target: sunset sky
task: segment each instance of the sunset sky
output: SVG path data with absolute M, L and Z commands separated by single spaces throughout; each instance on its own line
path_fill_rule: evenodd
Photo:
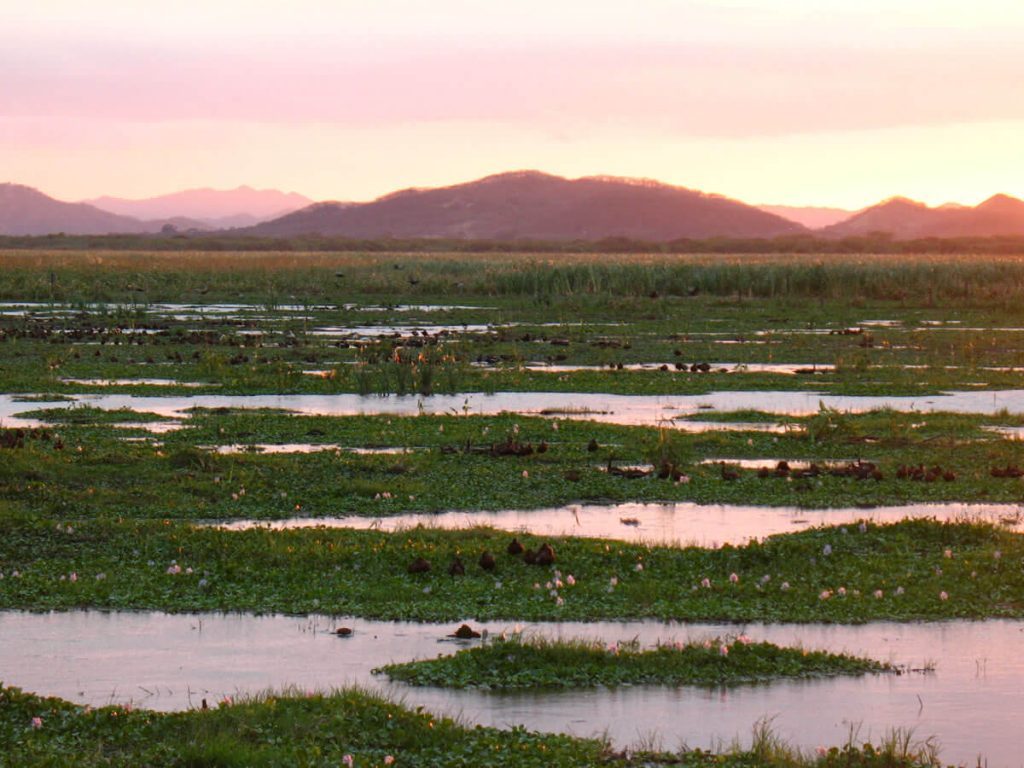
M 568 176 L 600 174 L 647 177 L 761 203 L 817 204 L 859 208 L 898 193 L 933 203 L 976 203 L 998 191 L 1024 197 L 1024 4 L 1017 0 L 640 0 L 628 3 L 597 0 L 431 0 L 287 0 L 180 0 L 173 4 L 128 0 L 0 0 L 0 179 L 32 185 L 64 200 L 107 194 L 140 197 L 191 187 L 271 186 L 321 199 L 365 200 L 401 187 L 448 184 L 504 170 L 534 168 Z

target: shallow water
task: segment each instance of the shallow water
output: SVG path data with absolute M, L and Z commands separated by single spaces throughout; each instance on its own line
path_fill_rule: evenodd
M 378 447 L 374 448 L 360 447 L 344 447 L 337 444 L 327 443 L 286 443 L 280 444 L 262 443 L 198 446 L 198 447 L 221 454 L 238 454 L 253 453 L 276 454 L 304 454 L 328 451 L 366 455 L 398 455 L 412 452 L 416 449 L 399 447 Z
M 369 339 L 390 336 L 397 334 L 403 337 L 448 335 L 463 333 L 484 333 L 494 330 L 496 326 L 477 324 L 442 325 L 437 324 L 418 325 L 344 326 L 326 326 L 320 327 L 308 332 L 313 336 L 340 337 L 350 337 L 362 339 Z
M 764 363 L 714 363 L 709 373 L 760 373 L 790 375 L 834 372 L 835 366 L 830 364 Z M 521 366 L 525 370 L 539 372 L 562 373 L 590 371 L 599 371 L 614 372 L 610 366 L 590 365 L 569 365 L 534 363 L 528 363 Z M 663 365 L 667 365 L 669 373 L 690 374 L 689 369 L 676 371 L 674 363 L 624 363 L 621 370 L 634 371 L 659 371 Z
M 58 381 L 67 384 L 73 384 L 83 386 L 158 386 L 192 388 L 211 387 L 216 387 L 221 385 L 201 382 L 186 382 L 174 379 L 156 378 L 113 378 L 109 379 L 97 378 L 88 379 L 80 378 L 62 378 Z
M 82 403 L 107 410 L 122 408 L 153 412 L 169 418 L 185 417 L 189 408 L 276 408 L 309 415 L 392 415 L 445 414 L 492 415 L 504 412 L 573 418 L 629 425 L 660 425 L 703 411 L 757 410 L 791 416 L 816 414 L 821 406 L 854 413 L 883 408 L 907 412 L 943 411 L 992 415 L 1004 410 L 1015 414 L 1024 413 L 1024 389 L 993 391 L 961 391 L 915 397 L 830 395 L 818 392 L 763 391 L 721 391 L 698 395 L 624 395 L 566 392 L 530 392 L 466 393 L 425 397 L 412 395 L 365 396 L 353 394 L 237 395 L 137 396 L 111 393 L 80 395 L 70 401 L 33 404 L 33 408 L 66 408 Z M 0 395 L 0 420 L 31 409 L 10 395 Z
M 448 529 L 463 529 L 479 526 L 543 536 L 575 536 L 605 538 L 644 543 L 712 547 L 739 545 L 774 534 L 793 532 L 819 526 L 853 524 L 861 520 L 878 523 L 890 523 L 909 518 L 935 518 L 941 520 L 978 520 L 1004 525 L 1014 530 L 1024 530 L 1024 507 L 1010 504 L 914 504 L 871 508 L 805 509 L 789 507 L 722 505 L 704 505 L 687 502 L 665 503 L 629 503 L 608 505 L 573 505 L 551 508 L 481 512 L 412 513 L 381 517 L 349 516 L 314 518 L 302 517 L 276 521 L 237 520 L 218 525 L 232 531 L 261 526 L 274 529 L 329 527 L 394 531 L 422 525 Z
M 851 725 L 859 727 L 860 738 L 878 740 L 893 726 L 912 728 L 917 738 L 938 737 L 944 762 L 971 762 L 982 753 L 993 766 L 1019 765 L 1019 701 L 1024 682 L 1024 656 L 1019 651 L 1024 622 L 1008 621 L 860 625 L 747 625 L 743 628 L 753 639 L 862 654 L 915 667 L 934 661 L 935 674 L 881 675 L 718 689 L 652 686 L 509 694 L 407 687 L 369 673 L 382 664 L 454 652 L 461 644 L 440 640 L 458 624 L 440 625 L 248 615 L 72 612 L 56 614 L 0 612 L 0 680 L 32 691 L 96 705 L 119 701 L 165 711 L 198 706 L 204 697 L 212 703 L 226 696 L 292 685 L 307 691 L 356 683 L 400 697 L 406 704 L 500 728 L 520 724 L 535 729 L 588 736 L 605 732 L 622 747 L 655 734 L 665 747 L 714 747 L 737 738 L 748 744 L 753 724 L 768 716 L 777 735 L 805 748 L 846 743 Z M 526 625 L 526 632 L 569 638 L 586 637 L 609 641 L 638 638 L 642 644 L 738 634 L 737 625 L 596 622 Z M 341 624 L 355 628 L 351 638 L 339 639 L 328 632 Z M 481 625 L 493 634 L 513 628 L 507 621 Z

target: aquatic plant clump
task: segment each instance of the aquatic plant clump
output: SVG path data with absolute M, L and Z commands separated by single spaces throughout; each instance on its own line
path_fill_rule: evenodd
M 605 643 L 581 640 L 569 641 L 512 636 L 434 659 L 387 665 L 375 671 L 392 679 L 419 686 L 504 689 L 589 687 L 651 684 L 713 686 L 767 682 L 778 679 L 811 678 L 894 671 L 890 665 L 865 658 L 779 646 L 766 642 L 755 642 L 745 635 L 685 643 L 678 641 L 643 650 L 636 641 Z

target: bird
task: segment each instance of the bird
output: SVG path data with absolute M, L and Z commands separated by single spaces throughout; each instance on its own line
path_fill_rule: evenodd
M 453 576 L 460 576 L 465 575 L 465 567 L 461 559 L 456 555 L 449 566 L 448 571 L 449 575 Z
M 413 561 L 411 562 L 407 568 L 408 573 L 412 574 L 429 572 L 431 569 L 431 565 L 427 560 L 422 557 L 418 557 Z
M 485 550 L 481 555 L 479 559 L 479 566 L 486 571 L 491 571 L 495 570 L 496 564 L 495 558 L 493 556 L 489 551 Z
M 537 549 L 535 560 L 535 564 L 542 566 L 552 565 L 555 561 L 555 553 L 553 548 L 549 543 L 544 543 Z
M 524 549 L 523 545 L 519 542 L 517 538 L 513 538 L 511 542 L 507 545 L 507 552 L 509 555 L 516 556 L 523 553 Z

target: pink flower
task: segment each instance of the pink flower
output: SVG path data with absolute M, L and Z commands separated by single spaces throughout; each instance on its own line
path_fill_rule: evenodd
M 740 644 L 745 646 L 749 645 L 754 641 L 749 637 L 744 634 L 736 637 L 736 642 L 740 643 Z
M 719 654 L 724 657 L 727 657 L 729 653 L 729 649 L 727 645 L 722 644 L 719 649 Z
M 939 595 L 940 601 L 944 601 L 948 600 L 949 596 L 947 592 L 945 591 L 941 591 Z
M 43 727 L 43 722 L 41 717 L 36 716 L 32 718 L 31 723 L 31 727 L 34 729 L 39 729 Z
M 576 582 L 575 578 L 571 574 L 567 576 L 566 580 L 566 584 L 570 586 L 575 586 Z
M 830 598 L 832 594 L 830 590 L 823 590 L 819 595 L 819 600 L 826 600 Z
M 731 573 L 729 577 L 729 581 L 734 584 L 738 583 L 739 581 L 739 577 L 737 573 L 733 572 L 734 573 Z
M 873 595 L 876 599 L 880 599 L 882 598 L 884 594 L 882 590 L 880 589 L 876 589 L 873 594 Z
M 617 577 L 613 576 L 612 578 L 611 576 L 609 583 L 611 587 L 613 587 L 617 586 L 618 582 L 618 581 Z
M 556 605 L 560 607 L 564 605 L 564 600 L 565 599 L 560 596 L 559 595 L 556 599 Z
M 529 478 L 529 474 L 527 469 L 526 471 L 525 468 L 522 472 L 522 476 L 524 479 L 528 479 Z
M 342 763 L 350 768 L 354 765 L 354 757 L 350 754 L 345 754 L 342 759 Z
M 644 568 L 643 564 L 638 562 L 633 569 L 637 572 L 641 572 L 645 569 Z
M 612 643 L 608 645 L 608 651 L 613 654 L 618 655 L 619 649 L 617 643 Z
M 385 756 L 383 760 L 383 764 L 389 766 L 395 763 L 395 759 L 391 754 Z M 557 429 L 557 423 L 556 426 Z
M 707 589 L 711 588 L 711 582 L 709 578 L 705 577 L 700 582 L 701 587 Z
M 944 558 L 948 559 L 952 559 L 953 554 L 951 549 L 947 548 L 948 549 L 945 549 L 943 554 Z
M 844 596 L 846 595 L 846 591 L 845 587 L 839 587 L 837 591 L 837 592 L 839 596 Z
M 72 583 L 77 582 L 78 578 L 77 574 L 76 572 L 72 572 L 69 577 L 69 579 Z
M 790 585 L 788 581 L 784 581 L 780 586 L 780 590 L 783 591 L 787 591 L 790 589 Z

